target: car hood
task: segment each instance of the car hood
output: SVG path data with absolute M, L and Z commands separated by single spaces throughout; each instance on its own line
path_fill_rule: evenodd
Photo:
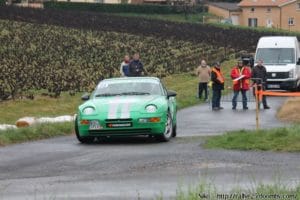
M 295 64 L 279 65 L 266 65 L 268 64 L 265 65 L 267 72 L 288 72 L 293 69 L 295 69 Z
M 146 112 L 145 107 L 150 104 L 153 104 L 157 106 L 159 111 L 160 110 L 164 108 L 162 107 L 165 107 L 166 101 L 166 97 L 158 95 L 138 95 L 134 96 L 124 96 L 102 97 L 98 97 L 90 100 L 85 103 L 78 108 L 82 109 L 86 107 L 91 106 L 95 108 L 97 113 L 107 113 L 109 119 L 110 118 L 127 118 L 131 117 L 129 116 L 131 112 Z

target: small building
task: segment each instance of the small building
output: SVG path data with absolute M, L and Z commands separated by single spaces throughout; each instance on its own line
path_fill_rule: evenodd
M 217 2 L 212 2 L 208 4 L 208 12 L 217 16 L 219 16 L 228 21 L 234 25 L 239 25 L 241 24 L 241 20 L 240 22 L 242 11 L 240 7 L 239 7 L 237 3 L 233 3 Z
M 300 31 L 300 0 L 242 0 L 238 5 L 242 10 L 242 24 L 247 26 L 256 27 L 270 27 L 283 29 L 293 31 Z
M 232 24 L 253 27 L 260 27 L 275 28 L 287 30 L 292 31 L 300 31 L 300 0 L 243 0 L 239 3 L 232 3 L 214 2 L 208 3 L 208 8 L 209 13 L 216 15 L 222 18 L 226 21 L 229 20 Z

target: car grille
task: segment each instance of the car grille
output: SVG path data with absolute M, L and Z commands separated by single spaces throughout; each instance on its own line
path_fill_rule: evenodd
M 268 72 L 267 74 L 267 78 L 270 79 L 284 79 L 289 78 L 289 72 Z
M 109 122 L 131 122 L 132 120 L 132 118 L 127 118 L 125 119 L 107 119 L 104 121 Z
M 151 133 L 151 129 L 150 128 L 147 128 L 143 129 L 122 129 L 106 130 L 91 130 L 88 132 L 92 135 L 122 135 L 140 135 L 147 134 Z

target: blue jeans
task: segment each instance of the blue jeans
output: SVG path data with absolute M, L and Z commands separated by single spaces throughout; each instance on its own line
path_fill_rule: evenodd
M 221 93 L 223 91 L 219 90 L 213 90 L 212 99 L 212 108 L 218 108 L 220 107 Z
M 237 90 L 239 91 L 234 91 L 234 93 L 232 101 L 232 105 L 233 109 L 235 109 L 237 105 L 237 99 L 240 91 L 242 94 L 242 96 L 243 108 L 247 108 L 247 99 L 246 92 L 248 91 L 244 90 Z

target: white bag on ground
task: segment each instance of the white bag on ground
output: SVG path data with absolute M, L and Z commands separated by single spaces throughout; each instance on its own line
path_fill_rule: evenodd
M 18 127 L 14 125 L 5 124 L 1 124 L 0 126 L 0 130 L 14 129 L 15 129 Z
M 36 123 L 37 122 L 36 118 L 32 117 L 23 117 L 16 121 L 16 126 L 19 127 L 27 127 L 32 125 Z
M 16 127 L 27 127 L 39 123 L 37 124 L 44 123 L 55 123 L 66 122 L 70 122 L 74 121 L 75 117 L 76 116 L 64 115 L 66 116 L 52 117 L 43 117 L 39 118 L 31 117 L 26 117 L 20 118 L 20 119 L 16 121 Z
M 46 117 L 38 118 L 37 121 L 39 123 L 52 123 L 67 122 L 74 121 L 74 116 L 64 115 L 66 116 L 52 117 Z

